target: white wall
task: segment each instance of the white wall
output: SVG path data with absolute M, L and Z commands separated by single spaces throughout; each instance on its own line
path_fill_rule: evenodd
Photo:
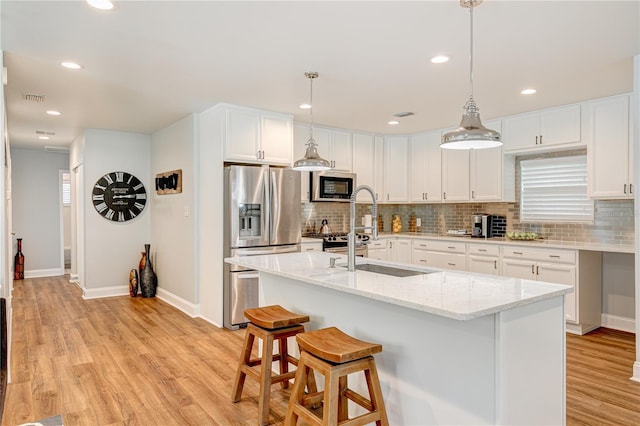
M 60 226 L 61 222 L 61 208 L 59 170 L 68 170 L 69 162 L 69 155 L 62 153 L 52 153 L 39 150 L 33 150 L 12 148 L 11 153 L 12 160 L 13 230 L 16 238 L 23 238 L 23 252 L 25 256 L 25 277 L 63 275 L 63 266 L 60 261 L 62 255 Z
M 84 277 L 85 297 L 89 298 L 122 294 L 128 294 L 128 276 L 131 269 L 137 268 L 145 243 L 150 243 L 150 214 L 149 201 L 141 214 L 134 219 L 127 222 L 120 223 L 107 220 L 97 213 L 91 201 L 91 192 L 96 181 L 105 174 L 115 171 L 123 171 L 133 174 L 144 184 L 149 195 L 154 189 L 150 176 L 149 160 L 150 156 L 150 136 L 142 134 L 90 129 L 84 132 L 84 188 L 78 196 L 83 199 L 84 227 L 80 222 L 78 238 L 83 238 L 84 246 Z M 162 286 L 162 277 L 159 277 L 159 286 Z M 153 246 L 150 254 L 153 258 Z
M 198 187 L 197 207 L 198 215 L 197 221 L 198 255 L 199 260 L 198 271 L 200 310 L 200 316 L 219 327 L 223 327 L 223 194 L 223 167 L 222 142 L 224 137 L 222 124 L 224 116 L 221 107 L 213 107 L 199 114 L 199 127 L 198 144 L 196 148 Z
M 155 174 L 182 169 L 182 192 L 177 194 L 157 195 L 154 187 L 148 189 L 151 201 L 151 225 L 152 249 L 155 253 L 154 266 L 159 278 L 159 296 L 182 309 L 193 316 L 197 316 L 198 290 L 196 278 L 196 259 L 195 198 L 195 185 L 194 164 L 195 160 L 196 116 L 190 115 L 168 127 L 151 135 L 151 178 L 155 179 Z

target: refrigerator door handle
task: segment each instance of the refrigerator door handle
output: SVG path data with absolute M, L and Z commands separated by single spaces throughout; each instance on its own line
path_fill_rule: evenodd
M 266 175 L 264 179 L 262 179 L 263 185 L 263 198 L 262 202 L 266 213 L 263 217 L 262 224 L 262 234 L 268 245 L 271 243 L 272 224 L 271 215 L 272 217 L 271 206 L 271 193 L 270 188 L 271 188 L 269 176 L 270 172 L 268 166 L 266 169 Z
M 270 243 L 274 239 L 272 235 L 276 228 L 276 221 L 280 214 L 279 209 L 279 203 L 277 186 L 276 177 L 276 172 L 271 170 L 270 174 L 271 186 L 270 184 L 271 192 L 271 203 L 270 222 Z

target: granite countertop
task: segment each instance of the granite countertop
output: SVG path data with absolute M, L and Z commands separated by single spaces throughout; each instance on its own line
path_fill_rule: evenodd
M 452 241 L 462 241 L 472 243 L 480 243 L 522 246 L 544 248 L 555 248 L 579 250 L 595 251 L 619 253 L 634 253 L 635 249 L 633 244 L 620 244 L 570 241 L 548 240 L 544 239 L 531 241 L 519 240 L 511 240 L 505 237 L 487 238 L 476 238 L 468 236 L 456 236 L 437 234 L 410 232 L 397 233 L 387 232 L 379 233 L 379 238 L 422 238 L 435 240 Z
M 353 294 L 457 320 L 469 320 L 496 313 L 516 307 L 559 296 L 573 291 L 573 287 L 564 285 L 513 278 L 431 268 L 422 268 L 418 266 L 379 261 L 365 258 L 357 258 L 357 264 L 364 263 L 391 266 L 424 273 L 406 277 L 397 277 L 389 275 L 358 270 L 351 272 L 346 271 L 346 257 L 317 251 L 309 252 L 227 258 L 225 262 L 315 285 Z M 337 258 L 336 267 L 329 267 L 331 257 Z

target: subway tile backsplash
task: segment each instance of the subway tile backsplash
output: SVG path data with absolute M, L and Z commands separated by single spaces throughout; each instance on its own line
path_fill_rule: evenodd
M 465 229 L 470 232 L 472 225 L 472 215 L 476 213 L 485 213 L 506 217 L 506 230 L 536 232 L 547 239 L 574 242 L 597 242 L 613 244 L 632 244 L 634 240 L 634 200 L 614 200 L 610 201 L 598 200 L 595 204 L 595 219 L 593 224 L 549 224 L 519 223 L 519 203 L 470 203 L 448 204 L 386 204 L 378 205 L 378 212 L 384 223 L 384 232 L 391 232 L 392 215 L 399 215 L 402 222 L 402 232 L 409 230 L 409 219 L 412 214 L 422 220 L 418 232 L 429 234 L 445 234 L 450 229 Z M 332 232 L 348 232 L 349 222 L 349 203 L 303 203 L 301 219 L 303 234 L 311 233 L 313 226 L 319 233 L 322 219 L 327 219 Z M 371 205 L 360 204 L 356 205 L 356 224 L 360 226 L 363 215 L 371 213 Z

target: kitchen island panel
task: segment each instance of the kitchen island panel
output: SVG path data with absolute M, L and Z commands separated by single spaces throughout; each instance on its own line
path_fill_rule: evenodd
M 307 330 L 336 326 L 357 338 L 383 344 L 383 351 L 376 358 L 390 423 L 395 425 L 440 424 L 476 425 L 481 424 L 564 424 L 564 318 L 562 296 L 465 321 L 460 321 L 306 282 L 261 271 L 260 301 L 262 305 L 279 304 L 290 310 L 311 315 Z M 364 380 L 357 380 L 354 388 L 364 392 Z

